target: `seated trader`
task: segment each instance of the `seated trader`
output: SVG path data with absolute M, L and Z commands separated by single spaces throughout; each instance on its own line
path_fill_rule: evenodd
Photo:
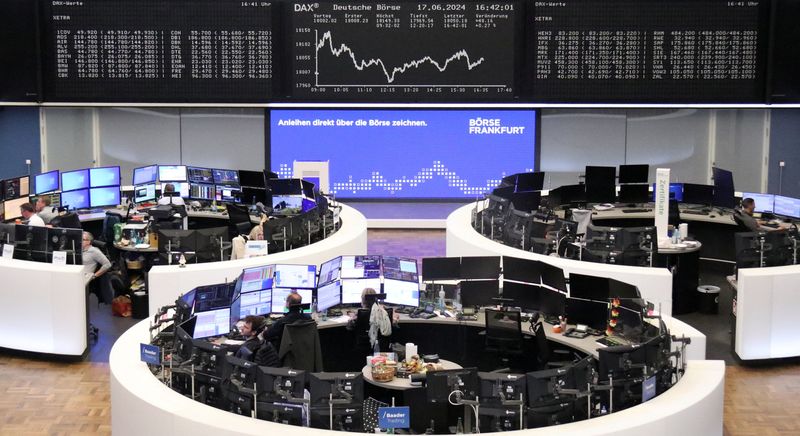
M 280 350 L 280 344 L 283 334 L 285 325 L 293 323 L 300 320 L 307 320 L 311 319 L 309 315 L 302 313 L 301 309 L 302 299 L 300 294 L 293 292 L 286 297 L 286 306 L 289 310 L 284 316 L 279 319 L 265 332 L 264 337 L 265 340 L 272 343 L 276 350 Z
M 93 240 L 92 234 L 84 231 L 82 239 L 82 257 L 84 277 L 85 284 L 101 276 L 111 268 L 111 263 L 99 249 L 91 245 Z M 98 264 L 101 267 L 98 269 Z
M 764 221 L 756 219 L 753 215 L 755 208 L 755 201 L 751 198 L 744 198 L 741 203 L 741 208 L 734 212 L 735 216 L 748 230 L 753 232 L 777 230 L 777 229 L 764 226 L 763 227 Z
M 175 196 L 165 195 L 167 194 L 176 192 L 174 184 L 170 183 L 166 183 L 163 188 L 162 197 L 158 200 L 157 205 L 166 205 L 170 204 L 177 205 L 185 205 L 184 199 L 179 196 Z
M 57 209 L 51 206 L 51 196 L 40 196 L 37 200 L 35 207 L 36 212 L 39 217 L 43 220 L 45 224 L 50 224 L 50 221 L 58 215 Z
M 245 340 L 234 356 L 254 362 L 260 366 L 279 367 L 280 363 L 277 352 L 271 343 L 263 339 L 263 335 L 266 324 L 264 317 L 253 315 L 248 315 L 243 321 L 240 331 Z
M 362 291 L 361 302 L 361 312 L 368 311 L 368 326 L 363 325 L 359 325 L 357 314 L 352 312 L 347 313 L 350 318 L 347 327 L 349 330 L 365 328 L 368 336 L 370 345 L 374 351 L 388 350 L 389 341 L 388 338 L 392 335 L 399 319 L 399 313 L 393 313 L 392 319 L 390 319 L 387 311 L 382 305 L 376 302 L 371 305 L 367 296 L 377 294 L 373 288 L 366 288 Z
M 35 212 L 34 206 L 30 203 L 23 203 L 20 207 L 21 214 L 26 221 L 27 219 L 27 225 L 40 227 L 44 227 L 45 223 L 42 218 L 38 216 Z

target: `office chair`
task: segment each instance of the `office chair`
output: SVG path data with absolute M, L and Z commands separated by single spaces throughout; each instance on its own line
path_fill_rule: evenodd
M 316 322 L 312 320 L 300 320 L 291 324 L 287 324 L 284 329 L 278 353 L 282 366 L 294 369 L 298 369 L 313 372 L 323 372 L 321 346 Z
M 668 219 L 668 224 L 677 227 L 680 223 L 680 217 L 679 204 L 677 200 L 673 199 L 669 200 Z
M 508 311 L 491 309 L 487 308 L 485 312 L 485 345 L 484 350 L 498 356 L 502 366 L 510 369 L 512 360 L 517 360 L 513 363 L 519 363 L 519 359 L 524 355 L 524 348 L 523 335 L 521 329 L 521 315 L 519 311 L 509 310 Z
M 230 239 L 231 239 L 240 234 L 249 234 L 249 232 L 253 227 L 248 210 L 245 207 L 229 203 L 226 206 L 228 214 L 228 218 L 230 233 Z
M 52 219 L 50 224 L 54 227 L 69 228 L 82 229 L 78 213 L 70 212 L 63 215 L 60 215 Z
M 542 322 L 532 321 L 532 328 L 536 341 L 536 345 L 537 351 L 536 356 L 538 369 L 544 369 L 558 367 L 562 367 L 573 363 L 575 357 L 570 351 L 561 349 L 551 349 L 545 332 L 545 327 Z M 560 360 L 553 360 L 557 358 Z
M 752 230 L 745 225 L 743 221 L 741 216 L 742 212 L 738 209 L 734 211 L 732 216 L 737 227 L 736 232 L 752 232 Z
M 369 340 L 369 336 L 371 309 L 359 308 L 357 312 L 354 326 L 356 351 L 362 354 L 367 355 L 372 354 L 372 348 Z M 383 336 L 379 334 L 378 339 L 379 351 L 389 351 L 390 336 Z M 393 308 L 386 308 L 387 314 L 391 321 L 393 318 Z

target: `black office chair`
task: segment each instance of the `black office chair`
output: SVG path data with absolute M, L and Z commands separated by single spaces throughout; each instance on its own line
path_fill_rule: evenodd
M 753 230 L 746 226 L 741 216 L 742 212 L 738 209 L 733 212 L 732 216 L 736 224 L 737 228 L 736 232 L 752 232 Z
M 679 204 L 677 200 L 671 199 L 669 202 L 668 224 L 677 227 L 680 222 L 680 217 Z
M 521 328 L 521 312 L 512 310 L 505 310 L 486 309 L 485 314 L 485 345 L 484 350 L 492 354 L 496 354 L 500 361 L 500 365 L 505 368 L 511 368 L 515 365 L 519 369 L 520 359 L 524 353 L 524 347 L 523 336 Z
M 82 229 L 79 217 L 76 213 L 70 212 L 63 215 L 58 216 L 53 218 L 50 223 L 54 227 Z
M 359 308 L 356 315 L 356 319 L 353 327 L 355 334 L 355 344 L 357 353 L 367 355 L 372 354 L 372 348 L 369 340 L 369 336 L 371 309 Z M 389 351 L 390 336 L 385 336 L 379 335 L 378 340 L 379 351 Z M 393 308 L 386 308 L 387 314 L 391 321 L 393 318 Z
M 248 235 L 253 226 L 248 210 L 245 207 L 229 203 L 226 205 L 228 216 L 230 235 L 230 239 L 232 239 L 240 234 Z
M 545 327 L 542 322 L 532 321 L 532 328 L 536 341 L 536 346 L 537 350 L 536 357 L 539 369 L 543 369 L 566 366 L 574 362 L 579 357 L 573 355 L 571 351 L 560 349 L 551 350 L 545 331 Z
M 308 371 L 313 372 L 319 372 L 323 371 L 321 346 L 316 322 L 312 320 L 301 320 L 285 326 L 278 353 L 280 359 L 283 367 Z

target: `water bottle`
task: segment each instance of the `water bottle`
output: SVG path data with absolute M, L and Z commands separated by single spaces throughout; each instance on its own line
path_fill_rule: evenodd
M 459 417 L 458 418 L 456 429 L 456 434 L 464 434 L 464 428 L 463 424 L 462 419 L 463 418 Z
M 442 311 L 446 310 L 445 309 L 445 293 L 444 288 L 442 285 L 438 294 L 438 301 L 439 309 Z

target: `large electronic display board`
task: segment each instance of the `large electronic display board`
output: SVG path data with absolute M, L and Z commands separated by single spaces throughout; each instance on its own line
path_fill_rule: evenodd
M 82 0 L 43 2 L 44 91 L 47 101 L 106 102 L 266 102 L 272 95 L 274 67 L 272 2 L 266 1 L 217 0 Z
M 462 1 L 458 2 L 396 1 L 376 2 L 292 2 L 287 33 L 290 37 L 288 57 L 292 66 L 290 95 L 293 99 L 310 100 L 355 100 L 362 101 L 427 100 L 510 100 L 515 94 L 515 75 L 521 66 L 517 60 L 520 53 L 517 48 L 524 13 L 522 3 L 511 1 Z
M 393 199 L 426 198 L 453 198 L 472 199 L 491 191 L 508 174 L 536 170 L 536 110 L 271 110 L 270 117 L 271 168 L 282 177 L 291 177 L 293 160 L 328 160 L 331 192 L 338 198 L 370 198 Z
M 764 102 L 769 4 L 767 0 L 732 1 L 728 0 L 561 0 L 531 2 L 527 24 L 529 68 L 525 78 L 532 100 L 542 102 L 614 103 L 620 102 L 659 103 L 682 102 L 755 103 Z

